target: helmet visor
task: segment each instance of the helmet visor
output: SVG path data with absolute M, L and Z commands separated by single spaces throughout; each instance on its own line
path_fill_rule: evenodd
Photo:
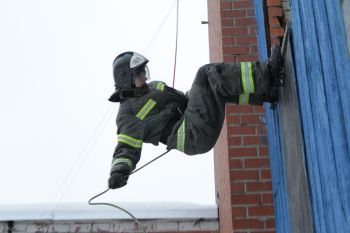
M 137 76 L 141 75 L 142 74 L 146 75 L 145 76 L 145 80 L 147 80 L 145 81 L 150 80 L 150 73 L 147 65 L 145 65 L 141 67 L 136 70 L 135 71 L 134 75 Z
M 145 65 L 145 74 L 146 80 L 150 80 L 150 73 L 147 65 Z

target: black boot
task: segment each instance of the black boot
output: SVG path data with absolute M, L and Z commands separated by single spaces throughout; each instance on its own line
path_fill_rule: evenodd
M 274 104 L 278 101 L 278 95 L 277 90 L 274 92 L 271 91 L 271 92 L 267 94 L 250 94 L 249 99 L 249 104 L 252 105 L 262 106 L 264 102 L 272 103 L 271 108 L 274 108 Z
M 281 55 L 281 50 L 279 46 L 277 45 L 273 45 L 271 48 L 271 55 L 268 61 L 269 74 L 271 78 L 271 86 L 274 87 L 282 87 L 284 84 L 283 63 L 283 59 Z
M 284 80 L 283 63 L 283 59 L 281 55 L 281 50 L 279 46 L 275 45 L 271 47 L 271 55 L 267 62 L 268 64 L 269 75 L 270 81 L 270 91 L 264 94 L 263 97 L 263 102 L 268 102 L 273 104 L 277 102 L 278 100 L 278 88 L 284 86 Z

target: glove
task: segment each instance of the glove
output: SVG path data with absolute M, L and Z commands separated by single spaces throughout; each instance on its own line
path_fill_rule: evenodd
M 115 165 L 114 165 L 111 171 L 111 173 L 110 177 L 108 181 L 109 188 L 113 189 L 120 188 L 126 185 L 127 183 L 128 178 L 131 171 L 130 167 L 125 163 L 119 163 Z

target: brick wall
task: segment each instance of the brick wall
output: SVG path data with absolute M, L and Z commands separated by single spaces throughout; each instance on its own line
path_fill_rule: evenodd
M 208 1 L 208 18 L 210 19 L 209 26 L 208 31 L 209 29 L 209 39 L 210 41 L 209 46 L 209 50 L 211 51 L 215 51 L 214 53 L 210 52 L 210 61 L 213 62 L 221 62 L 223 61 L 222 48 L 222 33 L 221 22 L 220 5 L 220 1 L 214 0 L 215 1 L 209 0 Z
M 282 43 L 286 21 L 290 21 L 290 15 L 289 0 L 267 0 L 267 4 L 269 23 L 268 27 L 269 29 L 270 43 L 273 44 L 277 43 L 280 44 Z M 282 8 L 283 5 L 283 10 Z
M 226 117 L 224 127 L 214 149 L 216 190 L 218 199 L 221 232 L 253 233 L 268 232 L 275 232 L 274 221 L 274 211 L 269 163 L 267 136 L 266 127 L 262 122 L 264 111 L 263 107 L 228 104 L 226 108 Z M 222 61 L 227 62 L 256 61 L 258 57 L 257 32 L 253 2 L 249 0 L 208 0 L 208 5 L 217 9 L 208 8 L 209 16 L 209 32 L 221 30 L 221 40 L 218 44 L 218 34 L 209 34 L 210 49 L 211 58 L 222 56 Z M 212 17 L 211 12 L 219 12 L 221 21 L 217 22 L 217 17 Z M 271 14 L 277 14 L 275 9 L 271 9 Z M 214 31 L 213 27 L 221 27 Z

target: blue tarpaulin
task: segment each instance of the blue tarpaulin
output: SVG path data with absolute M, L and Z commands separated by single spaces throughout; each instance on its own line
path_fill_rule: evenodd
M 341 7 L 341 1 L 321 0 L 291 0 L 292 27 L 291 32 L 295 81 L 297 88 L 296 94 L 300 105 L 299 109 L 294 109 L 300 113 L 303 146 L 301 147 L 304 162 L 299 165 L 304 166 L 308 185 L 314 232 L 348 232 L 350 228 L 350 99 L 350 60 L 348 52 L 345 29 Z M 286 176 L 289 164 L 286 164 L 284 140 L 287 134 L 281 131 L 283 120 L 280 115 L 281 103 L 278 103 L 276 108 L 272 110 L 266 106 L 266 115 L 270 148 L 271 169 L 275 201 L 276 219 L 276 232 L 292 232 L 290 224 L 293 220 L 290 214 L 290 207 L 296 204 L 291 201 L 290 192 L 287 188 L 289 182 Z M 264 8 L 261 1 L 255 0 L 255 5 L 259 36 L 259 51 L 261 59 L 267 59 L 267 50 L 264 23 Z

